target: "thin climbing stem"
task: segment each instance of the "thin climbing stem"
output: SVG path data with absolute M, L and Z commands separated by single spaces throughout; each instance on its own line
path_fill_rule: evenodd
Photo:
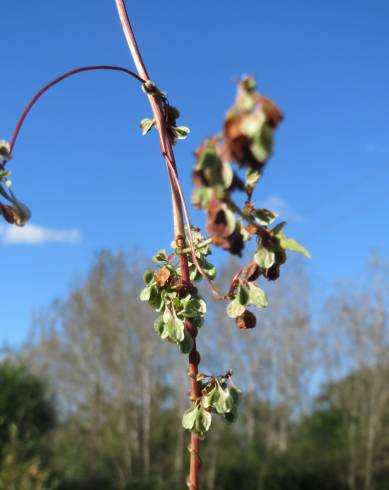
M 145 80 L 141 78 L 138 74 L 126 68 L 118 66 L 102 65 L 97 65 L 95 66 L 89 66 L 77 68 L 67 72 L 48 83 L 40 90 L 36 94 L 29 102 L 18 121 L 13 134 L 10 144 L 10 151 L 13 151 L 16 141 L 22 126 L 27 116 L 33 107 L 43 94 L 52 87 L 65 79 L 82 72 L 98 70 L 109 70 L 123 72 L 139 81 L 143 84 Z
M 188 235 L 192 253 L 195 261 L 196 261 L 190 227 L 189 218 L 178 179 L 177 170 L 173 149 L 169 138 L 162 108 L 152 94 L 147 94 L 155 119 L 160 138 L 160 149 L 166 163 L 170 180 L 173 207 L 174 233 L 177 245 L 181 249 L 185 249 L 185 231 L 182 204 L 184 208 L 184 212 L 188 227 Z M 122 28 L 134 62 L 140 76 L 144 79 L 149 80 L 149 75 L 139 50 L 129 18 L 124 0 L 115 0 Z M 200 356 L 196 348 L 197 329 L 190 320 L 186 320 L 186 327 L 193 340 L 193 348 L 189 355 L 189 366 L 188 371 L 191 381 L 191 391 L 190 396 L 192 400 L 198 400 L 201 396 L 201 386 L 197 379 Z M 190 490 L 199 490 L 200 458 L 200 443 L 199 438 L 191 432 L 191 441 L 188 448 L 190 452 L 190 471 L 186 482 Z M 186 254 L 181 254 L 179 259 L 182 273 L 182 281 L 190 285 L 188 261 Z
M 180 236 L 185 236 L 185 230 L 179 194 L 175 184 L 171 175 L 172 173 L 171 167 L 174 167 L 174 173 L 176 173 L 176 164 L 172 146 L 170 142 L 162 109 L 152 94 L 147 94 L 156 122 L 156 126 L 160 137 L 160 149 L 168 167 L 168 171 L 172 193 L 172 199 L 174 226 L 174 231 L 175 237 Z M 129 18 L 124 0 L 115 0 L 122 28 L 130 50 L 134 63 L 141 78 L 149 80 L 149 75 L 140 53 L 132 27 Z M 171 164 L 169 167 L 168 160 Z

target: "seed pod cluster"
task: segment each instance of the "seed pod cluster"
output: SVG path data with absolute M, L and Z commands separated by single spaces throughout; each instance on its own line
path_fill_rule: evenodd
M 31 217 L 31 213 L 28 207 L 17 199 L 11 189 L 11 182 L 9 178 L 11 172 L 5 168 L 5 164 L 12 158 L 10 147 L 7 141 L 1 139 L 0 144 L 0 194 L 7 202 L 7 204 L 0 201 L 0 214 L 7 223 L 19 226 L 24 226 Z

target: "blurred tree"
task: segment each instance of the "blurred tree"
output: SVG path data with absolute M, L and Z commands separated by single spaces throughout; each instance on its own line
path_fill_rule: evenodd
M 236 367 L 234 378 L 246 393 L 243 404 L 242 415 L 236 422 L 240 432 L 245 434 L 245 443 L 249 442 L 260 451 L 261 464 L 257 464 L 257 474 L 255 478 L 251 477 L 251 488 L 262 489 L 268 465 L 274 454 L 285 452 L 288 447 L 291 422 L 309 409 L 311 397 L 310 376 L 314 368 L 315 351 L 314 332 L 310 321 L 309 306 L 309 286 L 303 262 L 297 259 L 291 259 L 285 267 L 283 280 L 275 283 L 267 288 L 273 300 L 258 318 L 259 324 L 255 332 L 255 339 L 244 330 L 237 331 L 235 324 L 216 308 L 212 317 L 212 328 L 217 341 L 212 344 L 200 345 L 200 351 L 211 351 L 205 358 L 222 360 L 219 366 L 207 366 L 203 369 L 224 372 L 232 366 Z M 235 262 L 231 261 L 226 264 L 219 278 L 219 288 L 225 290 L 236 270 Z M 215 436 L 208 440 L 209 450 L 219 451 L 220 443 Z M 216 459 L 207 455 L 206 461 L 210 465 L 216 465 Z M 212 356 L 213 349 L 217 350 L 218 356 Z M 210 473 L 216 475 L 215 470 Z
M 327 391 L 327 397 L 333 406 L 347 414 L 348 444 L 348 484 L 350 490 L 360 489 L 371 490 L 375 487 L 374 479 L 380 472 L 389 470 L 389 460 L 382 460 L 382 449 L 386 451 L 389 438 L 388 426 L 385 422 L 389 407 L 389 327 L 388 322 L 389 300 L 388 263 L 377 257 L 372 257 L 370 264 L 368 281 L 338 287 L 337 291 L 328 302 L 327 320 L 324 324 L 323 346 L 326 345 L 324 361 L 327 368 L 327 377 L 332 381 Z M 343 377 L 345 381 L 338 382 Z
M 30 441 L 22 442 L 18 437 L 17 425 L 10 425 L 9 441 L 3 446 L 2 459 L 0 466 L 0 490 L 53 490 L 57 488 L 57 483 L 47 468 L 47 461 L 44 468 L 38 456 L 32 457 L 27 454 L 31 446 Z
M 70 481 L 87 480 L 95 481 L 95 488 L 106 488 L 105 477 L 110 483 L 110 488 L 125 489 L 141 478 L 163 478 L 159 460 L 152 462 L 152 455 L 160 455 L 160 449 L 153 447 L 152 433 L 159 431 L 159 412 L 161 407 L 173 408 L 175 400 L 173 386 L 175 369 L 172 363 L 179 362 L 167 347 L 161 343 L 152 328 L 154 316 L 148 306 L 139 302 L 141 257 L 102 252 L 98 256 L 86 280 L 72 289 L 67 300 L 54 302 L 49 311 L 44 312 L 35 319 L 35 335 L 25 347 L 23 358 L 33 366 L 36 372 L 48 378 L 58 398 L 63 424 L 56 434 L 57 469 Z M 171 445 L 182 445 L 179 434 L 175 428 L 170 434 Z M 169 480 L 175 481 L 174 465 L 170 465 Z M 179 419 L 178 413 L 173 425 L 177 426 Z M 168 388 L 161 386 L 161 379 Z M 96 478 L 102 481 L 98 487 Z M 179 465 L 175 471 L 182 472 Z
M 234 427 L 215 421 L 218 426 L 209 436 L 204 452 L 203 490 L 232 490 L 238 487 L 244 490 L 388 490 L 389 472 L 389 405 L 387 380 L 389 372 L 386 273 L 382 264 L 375 267 L 380 277 L 369 278 L 368 287 L 360 288 L 354 281 L 345 289 L 339 287 L 329 301 L 327 319 L 321 331 L 311 323 L 309 312 L 309 286 L 300 262 L 290 263 L 283 282 L 274 285 L 278 290 L 272 305 L 262 314 L 255 342 L 214 310 L 204 328 L 211 329 L 222 357 L 212 356 L 214 346 L 204 343 L 200 347 L 210 361 L 203 369 L 222 373 L 235 366 L 234 377 L 247 394 L 242 398 L 242 414 Z M 140 269 L 144 268 L 140 257 L 105 252 L 99 254 L 87 278 L 73 287 L 66 300 L 56 302 L 35 319 L 35 334 L 19 355 L 33 372 L 48 379 L 58 400 L 59 424 L 50 440 L 54 455 L 53 466 L 59 481 L 59 490 L 179 490 L 188 458 L 183 431 L 176 428 L 185 402 L 181 392 L 186 385 L 184 360 L 158 341 L 158 335 L 149 327 L 153 313 L 138 302 Z M 220 284 L 229 282 L 231 273 L 228 263 L 219 278 Z M 20 474 L 28 474 L 28 464 L 20 466 Z
M 47 468 L 48 451 L 45 438 L 55 425 L 55 414 L 52 400 L 48 397 L 45 384 L 21 365 L 7 361 L 0 363 L 0 490 L 39 490 L 55 488 Z M 45 460 L 42 466 L 41 459 Z
M 52 400 L 48 397 L 45 385 L 41 380 L 29 372 L 24 366 L 15 364 L 9 361 L 5 361 L 0 364 L 0 452 L 10 440 L 12 431 L 11 428 L 15 427 L 17 431 L 17 439 L 23 443 L 28 443 L 29 447 L 29 453 L 33 453 L 36 445 L 39 445 L 43 436 L 55 426 L 55 413 Z

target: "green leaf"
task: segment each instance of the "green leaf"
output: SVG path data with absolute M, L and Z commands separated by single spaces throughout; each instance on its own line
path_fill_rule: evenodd
M 308 258 L 311 258 L 311 255 L 309 251 L 294 239 L 292 238 L 286 238 L 282 231 L 277 234 L 277 236 L 280 241 L 280 246 L 285 250 L 293 251 L 294 252 L 301 253 Z
M 185 317 L 190 318 L 194 317 L 203 316 L 206 312 L 206 304 L 204 300 L 200 298 L 191 298 L 189 295 L 189 301 L 185 301 L 188 297 L 188 296 L 181 302 L 184 303 L 184 309 L 182 313 Z
M 241 315 L 245 310 L 245 306 L 244 306 L 236 299 L 234 299 L 228 304 L 227 309 L 227 315 L 232 318 L 235 318 Z
M 174 126 L 171 128 L 175 136 L 179 139 L 185 139 L 188 135 L 190 133 L 190 129 L 188 127 L 182 126 L 174 127 Z
M 204 187 L 198 187 L 193 190 L 191 198 L 194 206 L 202 208 L 202 209 L 207 208 L 209 202 L 213 194 L 213 192 L 212 188 L 207 187 L 203 186 Z
M 164 335 L 165 329 L 165 323 L 163 319 L 163 317 L 162 315 L 158 317 L 157 318 L 154 323 L 154 328 L 155 330 L 161 338 L 166 338 L 167 336 L 168 335 Z
M 230 395 L 231 395 L 234 401 L 234 404 L 237 405 L 239 401 L 241 392 L 235 385 L 231 385 L 229 388 Z
M 263 111 L 256 111 L 245 118 L 241 126 L 242 133 L 250 138 L 254 138 L 262 133 L 266 120 L 266 116 Z
M 194 326 L 196 326 L 196 328 L 201 328 L 204 323 L 204 318 L 202 316 L 198 316 L 198 317 L 191 318 L 191 321 Z
M 215 279 L 216 275 L 216 267 L 205 259 L 204 257 L 200 262 L 200 264 L 203 270 L 206 274 L 211 280 Z
M 170 320 L 166 323 L 166 330 L 170 338 L 173 340 L 177 343 L 179 343 L 183 341 L 185 337 L 185 330 L 184 321 L 175 316 L 171 316 Z
M 271 224 L 278 216 L 277 214 L 269 210 L 265 209 L 257 209 L 254 214 L 256 219 L 262 224 L 264 225 Z
M 279 238 L 280 238 L 280 234 L 283 229 L 286 225 L 287 223 L 284 221 L 278 224 L 271 230 L 273 234 Z
M 259 180 L 261 176 L 260 172 L 257 170 L 249 169 L 246 173 L 246 186 L 253 188 L 255 187 Z
M 260 162 L 264 162 L 268 159 L 272 152 L 273 142 L 273 130 L 270 125 L 266 123 L 261 128 L 259 132 L 253 137 L 253 141 L 250 147 L 251 150 L 256 159 Z
M 163 314 L 163 321 L 166 323 L 168 323 L 173 317 L 172 313 L 169 307 L 165 307 Z
M 153 258 L 153 262 L 154 261 L 158 263 L 164 263 L 168 262 L 167 254 L 165 249 L 159 249 L 156 254 Z
M 220 388 L 219 389 L 219 399 L 215 407 L 217 412 L 220 414 L 228 413 L 229 412 L 233 409 L 234 403 L 233 399 L 229 393 L 228 390 L 224 390 Z
M 164 301 L 162 297 L 161 290 L 154 285 L 150 286 L 150 291 L 151 291 L 149 300 L 148 300 L 150 305 L 154 307 L 157 311 L 161 311 L 164 305 Z
M 231 164 L 227 162 L 223 162 L 222 164 L 221 171 L 221 175 L 224 186 L 227 190 L 231 185 L 234 177 L 234 173 Z
M 198 281 L 201 277 L 201 275 L 194 264 L 193 264 L 189 266 L 190 276 L 190 281 L 193 282 Z
M 201 407 L 199 407 L 197 411 L 197 413 L 193 430 L 200 438 L 204 438 L 204 433 L 208 431 L 211 425 L 212 419 L 211 413 Z
M 234 232 L 236 228 L 237 222 L 235 215 L 230 209 L 226 208 L 224 210 L 227 223 L 228 234 L 230 235 Z
M 203 438 L 205 434 L 209 429 L 211 425 L 212 417 L 209 412 L 199 405 L 195 405 L 195 406 L 185 411 L 182 420 L 182 424 L 184 428 L 193 432 L 200 438 Z
M 247 304 L 249 300 L 249 290 L 245 285 L 241 284 L 239 284 L 237 291 L 237 293 L 236 298 L 239 303 L 244 306 L 247 305 Z
M 140 296 L 140 300 L 143 301 L 149 301 L 149 300 L 151 296 L 151 287 L 147 286 L 141 291 Z
M 215 169 L 220 168 L 221 164 L 221 161 L 215 149 L 214 145 L 210 144 L 203 150 L 196 164 L 196 170 Z
M 146 285 L 147 285 L 153 281 L 154 275 L 154 274 L 152 270 L 148 270 L 146 271 L 145 272 L 143 278 Z
M 193 345 L 193 340 L 191 336 L 187 331 L 185 328 L 184 333 L 184 340 L 179 343 L 179 348 L 181 353 L 184 354 L 188 354 L 192 351 Z
M 267 306 L 268 304 L 268 300 L 266 295 L 264 291 L 258 286 L 255 283 L 251 282 L 249 284 L 250 293 L 250 297 L 249 302 L 250 303 L 259 308 L 263 308 Z
M 148 133 L 155 125 L 156 123 L 155 119 L 151 119 L 145 118 L 140 123 L 140 127 L 142 131 L 142 135 L 144 135 Z
M 222 172 L 221 163 L 221 161 L 219 166 L 215 168 L 211 167 L 208 167 L 203 170 L 203 173 L 208 185 L 216 190 L 224 189 L 225 185 L 224 187 Z
M 182 420 L 182 425 L 184 429 L 191 430 L 194 426 L 197 415 L 197 407 L 195 406 L 186 410 L 184 413 Z
M 234 400 L 229 391 L 229 389 L 224 399 L 223 409 L 224 413 L 228 413 L 232 411 L 234 407 Z
M 202 152 L 196 165 L 195 169 L 202 171 L 207 183 L 211 187 L 218 188 L 218 190 L 222 192 L 231 186 L 234 178 L 234 173 L 231 164 L 228 162 L 222 162 L 214 146 L 209 144 Z
M 236 102 L 236 105 L 239 110 L 246 112 L 250 111 L 254 108 L 256 103 L 255 99 L 254 94 L 250 94 L 242 91 L 239 95 Z
M 257 250 L 254 256 L 254 260 L 261 268 L 265 269 L 269 269 L 275 262 L 275 252 L 272 251 L 261 245 Z
M 215 387 L 205 395 L 204 396 L 203 400 L 204 408 L 215 408 L 216 410 L 216 405 L 218 401 L 220 396 L 219 391 L 217 386 L 213 386 Z

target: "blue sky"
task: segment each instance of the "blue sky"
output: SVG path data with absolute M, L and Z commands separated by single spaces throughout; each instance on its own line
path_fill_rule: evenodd
M 182 124 L 191 127 L 191 136 L 176 147 L 183 188 L 189 196 L 192 154 L 202 138 L 219 131 L 222 117 L 234 98 L 234 81 L 243 73 L 255 74 L 261 91 L 275 100 L 287 115 L 277 135 L 276 152 L 257 191 L 256 201 L 275 205 L 289 221 L 289 234 L 302 241 L 313 252 L 309 272 L 320 298 L 336 278 L 347 276 L 358 278 L 365 269 L 369 253 L 374 250 L 387 256 L 389 251 L 388 210 L 389 178 L 389 97 L 388 28 L 389 3 L 385 0 L 345 0 L 278 2 L 247 1 L 243 3 L 170 0 L 166 2 L 128 2 L 128 8 L 151 78 L 167 91 L 170 100 L 182 110 Z M 2 261 L 1 328 L 0 339 L 16 346 L 24 339 L 29 328 L 31 313 L 67 291 L 74 280 L 86 273 L 95 253 L 101 248 L 128 249 L 139 247 L 149 254 L 171 242 L 170 200 L 165 168 L 159 153 L 156 133 L 142 138 L 137 123 L 151 112 L 136 82 L 120 73 L 84 73 L 61 84 L 44 96 L 29 117 L 16 145 L 12 164 L 15 193 L 33 209 L 32 227 L 24 239 L 32 243 L 17 243 L 22 239 L 3 226 L 0 230 L 0 250 Z M 2 57 L 0 139 L 9 139 L 17 120 L 26 103 L 41 86 L 66 71 L 82 65 L 113 64 L 133 67 L 112 0 L 23 1 L 2 0 L 1 53 Z M 192 212 L 193 222 L 203 224 L 203 215 L 197 211 Z

